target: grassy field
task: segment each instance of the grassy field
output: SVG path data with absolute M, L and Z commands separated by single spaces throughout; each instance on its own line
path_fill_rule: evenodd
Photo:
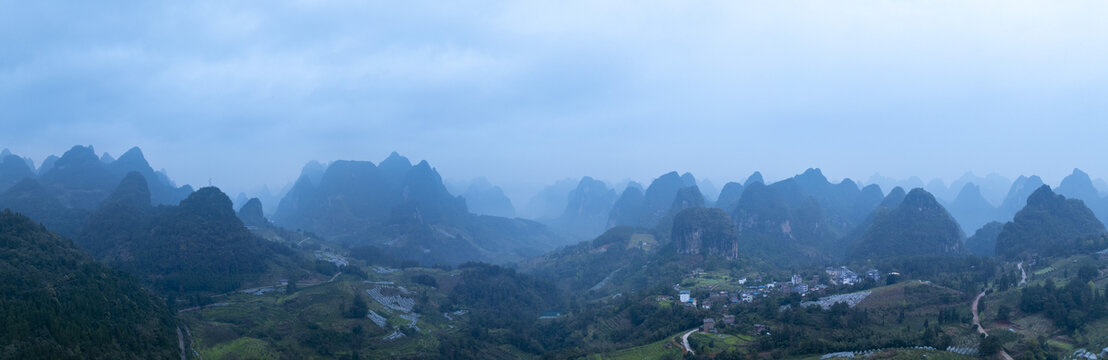
M 439 343 L 434 333 L 447 333 L 454 330 L 449 326 L 465 319 L 464 315 L 456 316 L 453 321 L 440 314 L 421 314 L 417 322 L 418 331 L 408 328 L 409 320 L 401 317 L 402 313 L 389 309 L 366 294 L 366 290 L 380 285 L 366 283 L 359 278 L 349 275 L 341 275 L 336 281 L 302 288 L 290 295 L 278 290 L 260 295 L 237 293 L 220 298 L 226 305 L 181 313 L 181 318 L 192 331 L 192 346 L 206 359 L 260 359 L 277 358 L 277 354 L 292 356 L 298 358 L 335 358 L 347 355 L 353 347 L 365 356 L 391 358 L 438 352 Z M 343 310 L 350 307 L 356 295 L 367 301 L 368 309 L 386 318 L 387 322 L 383 328 L 367 318 L 347 318 Z M 396 274 L 371 274 L 372 281 L 392 281 L 408 275 Z M 394 339 L 385 339 L 400 328 L 405 336 Z M 407 284 L 409 289 L 418 290 L 418 285 Z
M 278 354 L 273 350 L 268 342 L 259 339 L 247 337 L 243 337 L 228 343 L 219 344 L 211 348 L 200 350 L 201 358 L 214 359 L 238 358 L 243 359 L 279 359 Z
M 594 360 L 633 360 L 637 359 L 648 360 L 675 359 L 679 359 L 684 355 L 679 345 L 674 344 L 670 347 L 666 347 L 667 343 L 672 344 L 673 335 L 671 337 L 649 344 L 616 351 L 602 354 L 596 354 L 588 356 L 587 359 Z M 679 336 L 680 334 L 674 335 Z
M 981 359 L 975 356 L 962 355 L 944 351 L 934 350 L 900 349 L 894 349 L 892 350 L 887 350 L 875 353 L 869 357 L 865 357 L 865 359 L 892 360 L 914 360 L 918 359 L 939 360 L 958 360 Z M 787 358 L 790 360 L 818 360 L 823 355 L 812 355 L 803 357 Z

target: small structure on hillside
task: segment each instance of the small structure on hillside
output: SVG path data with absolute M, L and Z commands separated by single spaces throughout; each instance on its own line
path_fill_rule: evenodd
M 683 303 L 687 303 L 691 301 L 690 300 L 691 294 L 689 290 L 681 290 L 679 294 L 679 301 Z
M 707 318 L 703 320 L 701 331 L 707 333 L 714 333 L 716 332 L 714 324 L 715 324 L 715 320 L 711 318 Z
M 866 273 L 866 277 L 871 279 L 875 281 L 879 281 L 880 277 L 880 272 L 876 269 L 869 269 Z

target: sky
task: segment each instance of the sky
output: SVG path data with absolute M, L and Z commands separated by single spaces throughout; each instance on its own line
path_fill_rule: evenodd
M 0 144 L 37 162 L 79 143 L 116 155 L 139 145 L 155 168 L 164 168 L 179 184 L 216 185 L 231 193 L 264 185 L 277 189 L 294 180 L 305 162 L 350 159 L 378 162 L 394 150 L 416 161 L 426 159 L 447 179 L 487 178 L 518 198 L 558 179 L 590 176 L 615 182 L 630 179 L 645 182 L 672 169 L 711 179 L 720 187 L 759 170 L 769 179 L 781 179 L 818 166 L 831 179 L 866 179 L 871 175 L 954 179 L 964 173 L 1039 174 L 1050 184 L 1079 167 L 1095 177 L 1108 176 L 1108 40 L 1108 3 L 1097 1 L 509 1 L 151 1 L 77 2 L 0 0 Z

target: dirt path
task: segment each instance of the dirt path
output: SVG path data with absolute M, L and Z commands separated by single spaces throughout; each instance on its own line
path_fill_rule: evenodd
M 985 296 L 985 292 L 983 291 L 976 296 L 973 302 L 971 307 L 973 318 L 973 323 L 977 328 L 978 333 L 988 336 L 987 333 L 981 325 L 980 326 L 978 311 L 978 305 L 981 298 Z
M 699 331 L 696 329 L 694 329 L 689 331 L 682 336 L 682 344 L 687 352 L 693 354 L 691 355 L 695 355 L 695 352 L 692 350 L 690 345 L 688 341 L 688 337 L 693 333 Z
M 198 310 L 211 307 L 222 306 L 227 306 L 230 304 L 225 302 L 221 302 L 219 303 L 215 303 L 202 306 L 197 306 L 188 308 L 180 309 L 177 311 L 180 313 Z
M 181 360 L 187 360 L 186 349 L 185 351 L 184 341 L 184 337 L 180 328 L 181 327 L 177 327 L 176 329 L 178 340 L 179 347 L 181 356 Z
M 1019 284 L 1019 286 L 1023 286 L 1027 284 L 1027 278 L 1026 271 L 1023 267 L 1022 264 L 1022 260 L 1021 262 L 1017 264 L 1017 266 L 1021 272 L 1021 280 Z
M 983 291 L 976 296 L 973 302 L 971 307 L 973 318 L 973 324 L 976 325 L 978 333 L 982 334 L 986 337 L 989 336 L 985 329 L 981 326 L 979 321 L 978 306 L 980 299 L 986 295 L 985 291 Z M 1002 358 L 1006 360 L 1014 360 L 1003 348 L 999 354 Z

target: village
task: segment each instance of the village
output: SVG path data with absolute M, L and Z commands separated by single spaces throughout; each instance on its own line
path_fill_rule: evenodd
M 729 314 L 731 307 L 754 303 L 771 297 L 797 295 L 801 297 L 822 297 L 814 300 L 802 302 L 800 306 L 817 306 L 828 308 L 835 302 L 843 302 L 852 307 L 866 297 L 869 292 L 857 291 L 859 285 L 868 280 L 876 284 L 884 278 L 878 269 L 869 269 L 860 274 L 844 266 L 826 268 L 823 272 L 806 276 L 798 273 L 792 274 L 788 281 L 766 281 L 763 276 L 758 275 L 736 278 L 724 272 L 706 272 L 702 269 L 695 269 L 681 282 L 672 287 L 679 293 L 676 299 L 667 295 L 658 295 L 655 300 L 660 303 L 673 304 L 706 310 L 721 317 L 706 317 L 698 330 L 707 333 L 717 333 L 717 327 L 733 325 L 735 320 L 734 315 Z M 755 334 L 763 334 L 768 330 L 763 326 L 755 326 Z M 883 276 L 900 276 L 894 272 Z

